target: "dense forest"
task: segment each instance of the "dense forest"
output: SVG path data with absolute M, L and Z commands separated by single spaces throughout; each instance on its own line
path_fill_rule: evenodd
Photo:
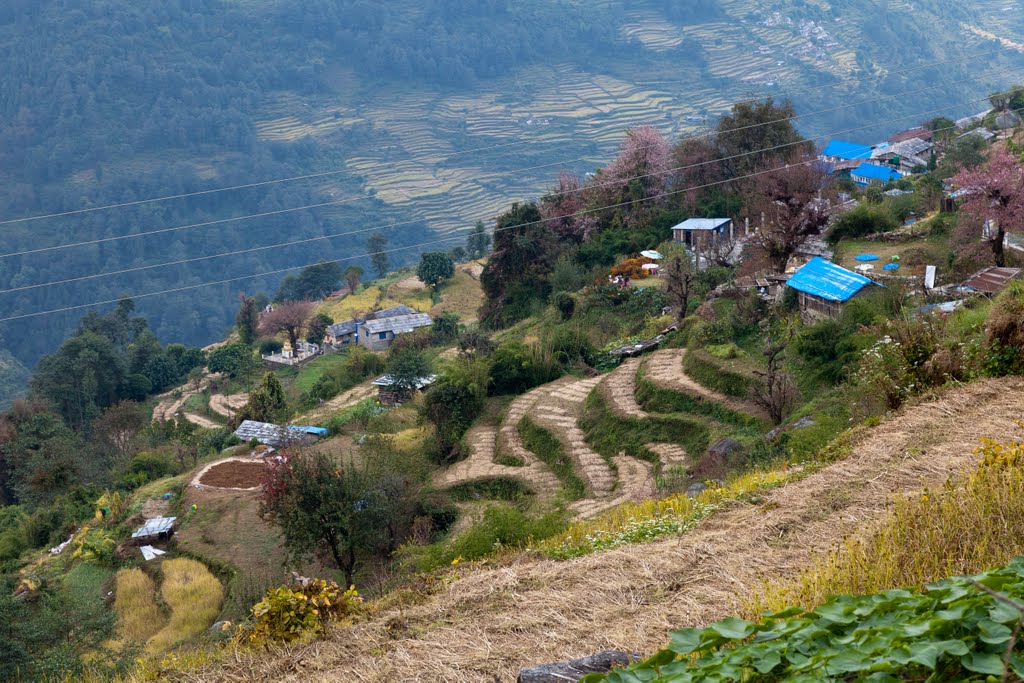
M 529 69 L 567 63 L 580 72 L 627 83 L 658 83 L 683 103 L 697 90 L 742 96 L 754 81 L 734 79 L 717 68 L 725 48 L 751 49 L 755 26 L 780 30 L 777 14 L 793 36 L 807 33 L 806 26 L 858 25 L 841 46 L 855 53 L 857 70 L 873 71 L 878 63 L 912 66 L 1000 47 L 994 40 L 965 40 L 957 22 L 971 20 L 977 9 L 937 2 L 917 2 L 914 10 L 847 2 L 810 3 L 794 0 L 759 9 L 711 0 L 685 5 L 657 0 L 636 4 L 566 0 L 441 0 L 383 3 L 360 0 L 236 3 L 219 0 L 172 0 L 154 5 L 114 0 L 10 0 L 0 10 L 0 230 L 0 303 L 2 364 L 0 404 L 27 376 L 19 365 L 32 366 L 73 331 L 85 305 L 131 295 L 161 341 L 198 345 L 218 340 L 230 324 L 238 292 L 274 292 L 287 269 L 329 258 L 368 267 L 366 240 L 377 227 L 385 227 L 393 266 L 416 259 L 415 245 L 436 226 L 410 203 L 400 205 L 372 195 L 377 188 L 345 161 L 355 155 L 395 147 L 401 135 L 376 113 L 330 131 L 281 139 L 259 133 L 271 100 L 298 116 L 329 102 L 352 108 L 381 107 L 382 94 L 428 89 L 470 97 L 489 88 L 514 105 L 532 109 L 529 82 L 518 93 L 499 90 Z M 835 106 L 836 95 L 862 97 L 921 87 L 1012 63 L 1008 54 L 976 62 L 929 68 L 879 81 L 803 92 L 794 98 L 804 111 Z M 573 133 L 581 120 L 549 121 L 572 141 L 543 151 L 537 145 L 498 156 L 467 155 L 466 173 L 562 160 L 582 151 L 603 164 L 612 150 Z M 805 126 L 821 132 L 950 104 L 950 93 L 938 88 L 905 101 L 894 99 L 836 112 Z M 294 182 L 31 221 L 18 219 L 318 172 L 331 172 L 330 182 Z M 649 21 L 649 15 L 702 28 L 656 49 L 623 31 L 630 22 Z M 449 151 L 460 152 L 508 141 L 468 127 L 473 113 L 459 113 L 461 124 L 433 132 Z M 836 73 L 802 57 L 792 62 L 794 86 L 835 84 Z M 493 197 L 543 191 L 542 181 L 514 177 L 484 184 Z M 679 128 L 676 112 L 650 99 L 630 115 L 651 115 L 673 131 Z M 468 229 L 485 215 L 452 213 L 452 220 Z M 978 96 L 1002 78 L 978 76 Z M 618 113 L 611 108 L 600 114 L 613 129 Z M 236 217 L 274 212 L 263 219 L 223 222 Z M 17 317 L 68 307 L 73 309 L 36 317 Z M 193 289 L 197 284 L 230 279 L 229 283 Z M 812 48 L 825 40 L 809 33 Z M 456 162 L 434 162 L 452 171 Z

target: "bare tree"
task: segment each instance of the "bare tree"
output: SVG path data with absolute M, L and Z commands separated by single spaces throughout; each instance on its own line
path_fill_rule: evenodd
M 725 267 L 733 265 L 738 242 L 733 235 L 712 235 L 707 233 L 696 236 L 693 247 L 698 258 L 702 259 L 708 264 Z
M 755 385 L 752 392 L 752 398 L 755 403 L 766 410 L 775 425 L 780 424 L 785 416 L 796 401 L 798 395 L 798 391 L 790 375 L 783 370 L 782 365 L 784 358 L 784 353 L 789 344 L 789 339 L 769 339 L 765 344 L 763 353 L 767 361 L 767 371 L 755 371 L 756 375 L 762 378 L 762 383 Z
M 809 236 L 820 234 L 827 225 L 831 210 L 827 194 L 829 189 L 830 179 L 818 164 L 810 162 L 798 162 L 777 170 L 757 176 L 752 197 L 748 204 L 751 208 L 751 220 L 760 227 L 752 239 L 762 247 L 776 272 L 783 272 L 789 259 Z
M 297 348 L 300 334 L 310 319 L 316 306 L 313 302 L 305 301 L 293 301 L 275 305 L 271 311 L 263 314 L 260 319 L 259 330 L 262 334 L 272 335 L 281 332 L 287 332 L 292 348 Z
M 666 291 L 670 304 L 676 310 L 675 319 L 677 324 L 686 316 L 693 285 L 696 277 L 693 267 L 688 256 L 676 255 L 669 260 L 666 270 L 666 276 L 667 282 Z
M 109 448 L 116 457 L 119 462 L 125 462 L 133 455 L 137 436 L 147 424 L 148 419 L 145 413 L 139 405 L 132 401 L 123 401 L 107 409 L 93 424 L 93 430 L 99 441 Z

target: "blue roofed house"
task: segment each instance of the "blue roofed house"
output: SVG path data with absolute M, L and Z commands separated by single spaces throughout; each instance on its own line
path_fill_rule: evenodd
M 847 162 L 859 160 L 866 160 L 871 158 L 872 151 L 871 147 L 865 145 L 837 140 L 831 140 L 821 153 L 821 159 L 831 164 L 838 164 L 842 162 Z
M 862 163 L 856 169 L 852 170 L 850 176 L 854 183 L 861 186 L 867 186 L 879 184 L 884 184 L 902 178 L 903 174 L 890 167 L 867 163 Z
M 832 262 L 820 257 L 814 257 L 790 277 L 786 285 L 798 292 L 801 315 L 806 322 L 811 322 L 828 317 L 837 318 L 844 305 L 870 285 L 878 284 L 867 277 L 841 267 Z

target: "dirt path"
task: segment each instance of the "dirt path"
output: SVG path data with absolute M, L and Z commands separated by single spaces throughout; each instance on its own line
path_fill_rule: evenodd
M 314 424 L 348 408 L 352 407 L 360 402 L 377 394 L 377 389 L 368 381 L 342 393 L 301 417 L 302 421 Z
M 210 398 L 210 407 L 212 411 L 217 413 L 230 420 L 248 401 L 249 394 L 245 393 L 233 395 L 214 394 Z
M 617 368 L 605 377 L 604 384 L 606 395 L 609 399 L 611 409 L 622 417 L 644 419 L 649 416 L 641 407 L 635 398 L 637 373 L 640 369 L 642 362 L 642 358 L 630 358 L 625 361 Z
M 567 380 L 554 384 L 549 392 L 540 398 L 528 414 L 540 426 L 547 428 L 562 444 L 567 454 L 576 464 L 576 470 L 587 486 L 591 498 L 607 497 L 615 487 L 617 480 L 616 474 L 604 459 L 587 445 L 584 434 L 577 424 L 582 405 L 591 391 L 603 380 L 602 376 L 583 380 Z
M 459 484 L 499 477 L 509 477 L 524 481 L 539 497 L 552 498 L 559 492 L 561 485 L 557 477 L 545 464 L 534 457 L 530 457 L 524 466 L 511 466 L 498 464 L 494 460 L 497 435 L 497 428 L 489 426 L 472 428 L 466 437 L 470 447 L 470 457 L 447 468 L 436 475 L 434 479 L 435 486 L 445 488 Z
M 522 558 L 511 565 L 460 569 L 461 579 L 419 604 L 382 610 L 366 623 L 338 630 L 326 639 L 270 657 L 242 651 L 220 670 L 202 672 L 201 680 L 374 681 L 511 681 L 522 667 L 586 655 L 605 648 L 650 652 L 665 646 L 670 629 L 703 625 L 734 612 L 739 601 L 767 581 L 794 574 L 807 565 L 812 553 L 821 552 L 883 514 L 891 497 L 942 485 L 950 475 L 974 464 L 973 450 L 982 436 L 1008 437 L 1024 411 L 1024 379 L 981 382 L 948 394 L 936 402 L 912 407 L 858 439 L 850 456 L 818 473 L 767 494 L 762 504 L 737 504 L 716 514 L 687 535 L 601 553 L 566 562 Z
M 692 395 L 724 406 L 735 412 L 754 416 L 760 418 L 767 418 L 764 410 L 750 402 L 730 397 L 701 385 L 684 373 L 682 363 L 686 349 L 668 349 L 655 352 L 648 357 L 644 366 L 646 378 L 656 385 L 669 390 Z
M 209 429 L 219 429 L 225 426 L 224 425 L 207 418 L 194 413 L 184 413 L 184 417 L 190 422 L 202 428 Z

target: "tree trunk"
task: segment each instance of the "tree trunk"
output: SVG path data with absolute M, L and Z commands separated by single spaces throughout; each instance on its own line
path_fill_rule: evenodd
M 994 257 L 995 266 L 1000 267 L 1005 267 L 1005 245 L 1006 233 L 1004 229 L 1000 228 L 997 231 L 996 237 L 992 242 L 992 249 Z
M 298 351 L 298 339 L 297 328 L 293 327 L 288 327 L 287 331 L 292 348 L 295 353 L 299 352 Z

